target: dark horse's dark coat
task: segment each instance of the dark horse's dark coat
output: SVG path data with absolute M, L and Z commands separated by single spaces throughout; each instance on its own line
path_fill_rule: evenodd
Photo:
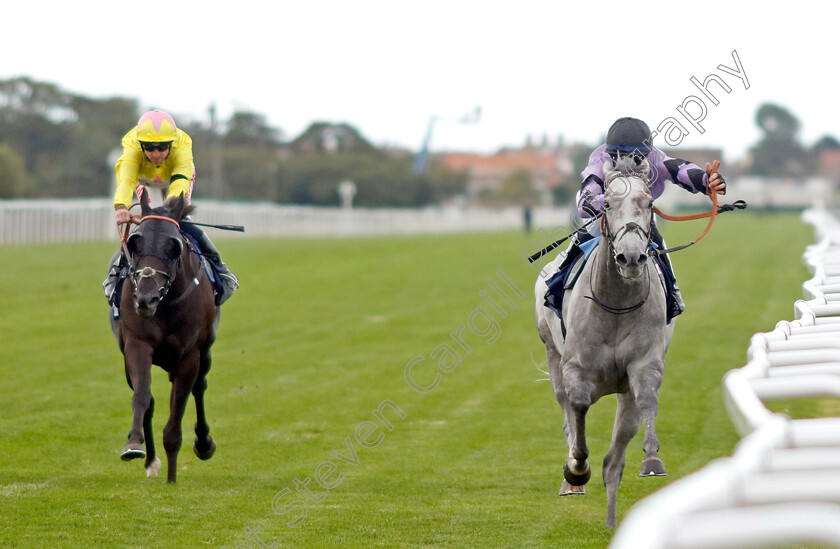
M 181 423 L 190 392 L 194 396 L 197 412 L 195 452 L 200 459 L 211 458 L 216 448 L 205 417 L 203 396 L 207 385 L 206 377 L 211 365 L 211 350 L 219 320 L 219 309 L 214 303 L 213 289 L 204 271 L 201 258 L 181 235 L 178 222 L 192 210 L 183 197 L 169 199 L 164 207 L 150 209 L 145 192 L 141 200 L 142 217 L 136 230 L 127 238 L 125 246 L 130 267 L 129 279 L 123 284 L 119 319 L 111 318 L 111 327 L 124 357 L 126 379 L 134 392 L 132 400 L 133 418 L 131 430 L 121 456 L 125 460 L 144 457 L 148 476 L 156 475 L 161 463 L 156 456 L 152 431 L 154 400 L 151 393 L 151 368 L 154 363 L 167 372 L 172 385 L 169 419 L 163 430 L 163 440 L 168 462 L 168 482 L 176 482 L 177 457 L 182 441 Z

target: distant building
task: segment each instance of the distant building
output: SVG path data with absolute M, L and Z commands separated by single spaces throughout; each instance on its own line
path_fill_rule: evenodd
M 541 196 L 541 202 L 551 204 L 551 190 L 562 184 L 567 177 L 563 174 L 564 156 L 560 153 L 562 146 L 548 146 L 544 139 L 542 145 L 535 146 L 529 142 L 521 149 L 503 149 L 496 153 L 487 155 L 464 153 L 451 153 L 439 155 L 439 159 L 446 167 L 455 171 L 466 171 L 468 176 L 467 189 L 469 200 L 473 201 L 483 193 L 499 189 L 506 177 L 517 170 L 524 170 L 529 173 L 532 186 Z
M 840 181 L 840 149 L 829 149 L 821 151 L 819 158 L 819 162 L 818 171 L 819 175 L 828 178 L 836 183 Z

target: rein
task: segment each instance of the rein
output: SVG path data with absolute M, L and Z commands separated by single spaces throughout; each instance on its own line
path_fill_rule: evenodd
M 703 238 L 710 230 L 718 214 L 737 209 L 745 209 L 747 205 L 745 201 L 739 199 L 732 204 L 718 205 L 718 193 L 710 191 L 707 187 L 707 193 L 712 203 L 712 210 L 698 214 L 682 216 L 674 216 L 665 214 L 658 208 L 654 206 L 653 211 L 658 215 L 664 219 L 671 221 L 685 221 L 709 218 L 709 222 L 703 232 L 696 238 L 687 244 L 663 250 L 652 250 L 649 255 L 656 257 L 685 249 L 693 245 Z M 720 166 L 720 160 L 715 160 L 708 174 L 707 182 Z
M 161 306 L 173 306 L 179 303 L 188 297 L 196 287 L 198 287 L 200 283 L 200 277 L 204 271 L 200 261 L 197 269 L 198 273 L 194 275 L 187 289 L 179 296 L 173 300 L 168 302 L 161 300 Z M 191 253 L 195 252 L 197 256 L 200 255 L 197 250 L 193 250 L 191 243 L 187 242 L 187 246 L 189 246 Z
M 663 250 L 652 250 L 650 256 L 658 256 L 681 250 L 689 247 L 693 245 L 703 238 L 710 230 L 718 213 L 718 204 L 717 193 L 709 191 L 708 195 L 712 203 L 712 209 L 708 212 L 698 214 L 683 216 L 673 216 L 667 215 L 662 212 L 656 207 L 654 207 L 654 212 L 661 217 L 667 220 L 676 221 L 683 221 L 700 219 L 708 217 L 709 221 L 703 232 L 693 240 L 687 244 Z M 715 161 L 716 165 L 720 162 Z M 714 173 L 714 169 L 710 174 Z

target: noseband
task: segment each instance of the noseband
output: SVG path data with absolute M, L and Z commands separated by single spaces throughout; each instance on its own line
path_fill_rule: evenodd
M 162 299 L 168 292 L 174 279 L 174 274 L 170 274 L 169 272 L 157 270 L 147 266 L 139 270 L 136 269 L 132 266 L 130 266 L 130 277 L 135 291 L 137 291 L 139 285 L 144 279 L 151 278 L 157 282 L 156 275 L 162 275 L 165 277 L 165 281 L 159 288 L 159 297 Z M 177 268 L 171 272 L 177 273 Z
M 646 247 L 651 243 L 651 236 L 650 231 L 646 231 L 639 225 L 635 222 L 629 222 L 616 233 L 612 232 L 607 221 L 606 216 L 604 216 L 602 226 L 603 231 L 608 240 L 614 256 L 615 256 L 614 244 L 617 244 L 625 236 L 629 233 L 639 233 L 647 243 Z

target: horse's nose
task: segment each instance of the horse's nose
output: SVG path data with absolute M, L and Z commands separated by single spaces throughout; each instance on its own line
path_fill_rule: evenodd
M 645 253 L 641 252 L 637 254 L 629 254 L 629 256 L 622 253 L 618 253 L 615 257 L 616 261 L 619 265 L 623 267 L 636 266 L 643 266 L 646 262 L 649 256 Z
M 152 296 L 150 297 L 138 297 L 136 301 L 136 309 L 139 315 L 143 317 L 153 316 L 161 299 L 157 296 Z

